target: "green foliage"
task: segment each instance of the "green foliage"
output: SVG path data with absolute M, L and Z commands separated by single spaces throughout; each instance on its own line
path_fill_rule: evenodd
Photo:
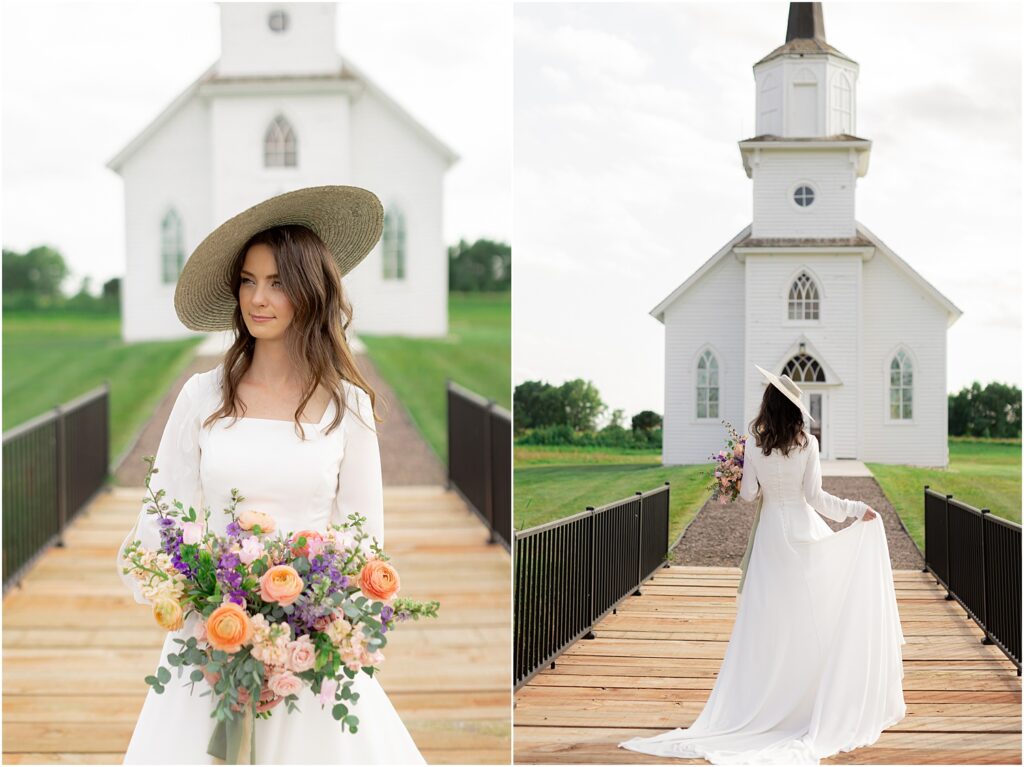
M 948 395 L 948 431 L 950 436 L 968 436 L 988 438 L 1021 438 L 1021 391 L 1019 387 L 992 381 L 983 388 L 978 381 L 954 394 Z
M 524 431 L 516 440 L 516 445 L 560 445 L 586 447 L 614 447 L 639 450 L 646 450 L 662 447 L 662 429 L 657 429 L 650 431 L 630 431 L 620 427 L 610 425 L 599 431 L 576 431 L 567 425 L 557 425 Z
M 497 242 L 485 239 L 479 239 L 471 245 L 464 240 L 448 248 L 449 264 L 449 291 L 464 292 L 507 291 L 511 289 L 511 248 L 507 243 Z
M 592 382 L 577 378 L 563 383 L 558 388 L 546 382 L 527 381 L 515 387 L 513 398 L 514 427 L 518 431 L 549 426 L 567 425 L 573 431 L 593 431 L 597 420 L 607 409 L 597 389 Z
M 662 417 L 653 411 L 645 410 L 634 415 L 631 420 L 631 426 L 634 431 L 647 431 L 649 432 L 662 426 Z

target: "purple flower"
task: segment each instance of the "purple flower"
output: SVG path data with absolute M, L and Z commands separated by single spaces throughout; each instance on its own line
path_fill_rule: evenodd
M 390 620 L 393 616 L 394 612 L 394 608 L 389 605 L 383 605 L 381 609 L 381 618 L 384 622 Z
M 232 537 L 236 537 L 240 535 L 242 531 L 237 521 L 232 521 L 227 525 L 226 530 L 226 534 Z

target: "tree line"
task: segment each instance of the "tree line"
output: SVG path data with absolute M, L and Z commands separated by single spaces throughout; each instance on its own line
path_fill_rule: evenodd
M 1021 412 L 1022 396 L 1020 387 L 992 381 L 983 387 L 976 381 L 954 394 L 948 395 L 948 432 L 950 436 L 967 436 L 983 438 L 1021 438 Z
M 63 286 L 70 276 L 70 271 L 61 253 L 53 247 L 42 245 L 23 252 L 7 249 L 2 249 L 2 297 L 4 310 L 33 310 L 66 309 L 103 312 L 118 312 L 120 307 L 120 295 L 121 279 L 116 277 L 104 282 L 99 295 L 93 295 L 90 289 L 91 276 L 82 277 L 77 293 L 67 294 Z
M 609 410 L 592 382 L 577 378 L 556 386 L 543 381 L 527 381 L 515 386 L 513 401 L 513 423 L 518 444 L 579 445 L 639 448 L 661 447 L 662 417 L 649 409 L 631 416 L 629 430 L 625 426 L 625 412 L 621 409 L 612 410 L 605 426 L 599 429 L 597 423 Z

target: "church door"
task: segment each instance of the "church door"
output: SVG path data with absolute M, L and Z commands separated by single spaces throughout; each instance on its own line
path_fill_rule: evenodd
M 823 426 L 822 419 L 824 394 L 820 392 L 806 392 L 808 409 L 811 415 L 814 419 L 814 422 L 809 424 L 809 431 L 816 437 L 821 448 L 821 459 L 825 459 L 827 450 L 826 444 L 823 435 Z

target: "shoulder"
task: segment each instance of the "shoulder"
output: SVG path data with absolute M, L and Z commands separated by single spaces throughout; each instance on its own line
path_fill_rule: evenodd
M 359 386 L 347 380 L 341 380 L 341 392 L 345 405 L 345 415 L 343 420 L 350 421 L 349 412 L 354 411 L 360 421 L 372 426 L 374 422 L 372 403 L 368 392 Z

